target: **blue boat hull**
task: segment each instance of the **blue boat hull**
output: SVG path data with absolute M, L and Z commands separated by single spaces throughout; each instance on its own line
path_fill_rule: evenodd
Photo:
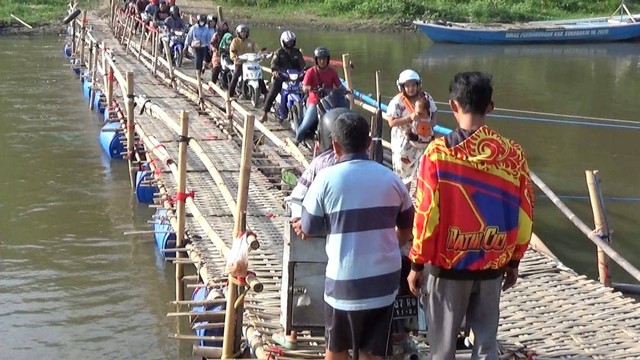
M 419 29 L 434 42 L 466 44 L 523 44 L 546 43 L 582 43 L 627 41 L 640 39 L 640 23 L 618 24 L 610 24 L 606 22 L 596 23 L 580 23 L 561 25 L 555 27 L 547 26 L 534 27 L 514 29 L 471 28 L 419 22 L 413 22 Z

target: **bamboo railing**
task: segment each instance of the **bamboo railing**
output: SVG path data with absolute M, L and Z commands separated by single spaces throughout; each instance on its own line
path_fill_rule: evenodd
M 227 119 L 228 125 L 243 137 L 241 175 L 238 193 L 235 199 L 226 186 L 218 170 L 195 140 L 187 138 L 188 116 L 186 112 L 182 113 L 180 125 L 158 106 L 134 93 L 134 77 L 132 73 L 122 74 L 105 42 L 98 43 L 87 27 L 87 13 L 83 11 L 82 18 L 72 21 L 72 51 L 80 66 L 84 66 L 90 71 L 92 80 L 96 82 L 101 78 L 106 98 L 108 114 L 114 114 L 113 119 L 123 123 L 122 130 L 127 141 L 127 158 L 130 163 L 130 169 L 134 169 L 141 160 L 137 145 L 150 149 L 148 155 L 153 155 L 167 165 L 174 177 L 178 179 L 178 192 L 184 194 L 187 190 L 183 157 L 188 147 L 204 162 L 216 186 L 220 189 L 229 208 L 233 210 L 235 222 L 233 237 L 245 229 L 246 201 L 252 150 L 254 128 L 306 167 L 309 162 L 289 138 L 281 139 L 263 124 L 255 120 L 254 114 L 235 101 L 231 100 L 223 89 L 212 83 L 204 83 L 199 76 L 190 76 L 181 69 L 173 68 L 167 42 L 162 40 L 157 29 L 143 25 L 140 36 L 133 36 L 136 19 L 125 16 L 117 7 L 117 1 L 112 0 L 110 23 L 115 36 L 124 48 L 143 64 L 159 79 L 200 106 L 204 111 L 218 118 Z M 183 247 L 184 231 L 184 211 L 187 206 L 225 260 L 229 250 L 222 238 L 207 222 L 198 209 L 192 198 L 177 200 L 177 211 L 169 200 L 169 190 L 161 186 L 161 205 L 169 210 L 171 224 L 178 238 L 176 246 L 176 306 L 197 304 L 184 299 L 184 254 L 194 263 L 201 262 L 199 256 L 189 244 Z M 149 116 L 163 120 L 176 134 L 180 134 L 183 140 L 180 144 L 180 158 L 177 165 L 154 137 L 135 125 L 133 105 L 137 103 L 146 103 L 145 113 Z M 533 172 L 532 179 L 552 200 L 599 248 L 599 252 L 607 255 L 640 281 L 640 272 L 623 258 L 604 241 L 605 233 L 597 234 L 578 219 Z M 243 317 L 236 318 L 238 311 L 236 303 L 237 287 L 232 285 L 229 292 L 224 326 L 225 332 L 223 348 L 197 347 L 200 354 L 215 354 L 223 358 L 231 357 L 240 340 L 236 330 Z M 261 359 L 264 354 L 261 342 L 254 338 L 255 329 L 249 324 L 245 329 L 245 335 L 255 347 Z M 203 91 L 211 91 L 224 98 L 225 108 L 221 108 L 203 99 Z M 374 114 L 378 109 L 350 95 L 352 106 Z M 353 89 L 349 54 L 342 57 L 347 86 Z M 120 94 L 126 95 L 126 110 L 123 115 L 112 86 L 115 80 L 119 85 Z M 531 246 L 553 256 L 534 233 Z M 206 267 L 201 267 L 200 275 L 207 286 L 207 279 L 216 279 L 216 274 L 208 274 Z M 260 290 L 260 280 L 250 276 L 247 280 L 249 288 Z M 198 337 L 181 335 L 177 339 L 194 340 Z M 161 57 L 159 53 L 160 45 L 165 48 L 166 58 Z M 260 246 L 254 236 L 251 240 L 252 246 Z M 390 149 L 390 144 L 383 140 L 385 148 Z M 136 171 L 131 170 L 132 180 Z M 609 278 L 601 274 L 601 280 Z M 242 121 L 234 120 L 241 117 Z M 69 8 L 75 9 L 75 4 Z
M 238 201 L 234 200 L 221 176 L 196 141 L 188 137 L 188 114 L 182 111 L 179 126 L 171 126 L 177 123 L 153 103 L 146 107 L 147 114 L 156 117 L 161 117 L 176 133 L 180 134 L 179 159 L 176 163 L 154 137 L 146 133 L 143 128 L 136 126 L 134 108 L 136 101 L 134 75 L 131 71 L 125 74 L 120 71 L 111 51 L 104 42 L 98 43 L 88 26 L 86 9 L 81 18 L 71 21 L 72 56 L 77 59 L 77 66 L 88 71 L 87 81 L 92 81 L 91 100 L 95 95 L 96 88 L 102 87 L 106 98 L 109 121 L 118 121 L 122 123 L 120 130 L 126 140 L 126 152 L 124 156 L 129 162 L 131 183 L 134 188 L 137 165 L 147 156 L 154 156 L 165 164 L 178 181 L 178 195 L 187 194 L 186 159 L 187 147 L 203 158 L 215 182 L 225 196 L 225 200 L 235 212 L 236 226 L 232 235 L 233 239 L 247 227 L 245 219 L 253 139 L 253 115 L 246 113 L 241 177 L 237 195 Z M 184 298 L 184 264 L 199 263 L 201 259 L 191 246 L 184 245 L 185 233 L 185 212 L 186 206 L 225 260 L 230 249 L 203 216 L 190 196 L 178 196 L 172 203 L 168 190 L 159 182 L 161 205 L 169 211 L 169 220 L 176 234 L 176 249 L 166 249 L 177 252 L 175 262 L 176 270 L 176 306 L 191 305 Z M 117 7 L 117 2 L 111 0 L 111 21 L 115 34 L 127 52 L 131 52 L 139 60 L 149 63 L 153 72 L 163 67 L 168 70 L 170 80 L 175 78 L 170 60 L 159 57 L 158 45 L 161 41 L 157 29 L 144 26 L 140 36 L 133 36 L 135 19 L 123 17 Z M 228 304 L 223 317 L 227 328 L 242 329 L 242 317 L 235 314 L 241 313 L 242 303 L 237 301 L 238 288 L 245 287 L 257 292 L 262 291 L 262 284 L 252 272 L 244 278 L 245 284 L 240 283 L 233 277 L 228 279 L 232 282 L 227 300 Z M 205 340 L 222 340 L 224 345 L 221 349 L 199 349 L 205 352 L 220 352 L 226 358 L 233 357 L 240 342 L 237 331 L 225 331 L 225 336 L 217 339 L 208 336 Z M 199 273 L 206 286 L 210 279 L 217 285 L 221 284 L 216 274 L 208 274 L 206 267 L 201 267 Z M 114 81 L 118 83 L 125 109 L 121 107 L 113 88 Z M 248 238 L 250 249 L 257 249 L 259 245 L 255 234 Z M 201 338 L 188 335 L 175 334 L 174 338 L 185 340 L 197 340 Z M 78 5 L 71 1 L 68 12 L 74 12 Z M 146 154 L 140 152 L 142 146 L 151 150 Z M 189 314 L 178 311 L 169 316 Z M 152 46 L 148 50 L 143 47 L 145 43 Z M 90 100 L 90 108 L 95 103 Z

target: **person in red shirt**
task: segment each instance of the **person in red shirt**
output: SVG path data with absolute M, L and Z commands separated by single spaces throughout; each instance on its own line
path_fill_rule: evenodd
M 319 47 L 314 50 L 314 59 L 316 65 L 309 69 L 305 74 L 303 82 L 303 91 L 308 94 L 307 103 L 307 108 L 302 122 L 297 130 L 295 140 L 296 145 L 300 143 L 304 139 L 306 134 L 317 126 L 318 121 L 317 110 L 317 106 L 319 99 L 317 92 L 311 90 L 322 87 L 327 93 L 333 89 L 343 88 L 338 75 L 336 71 L 329 66 L 330 58 L 330 53 L 328 49 L 324 47 Z

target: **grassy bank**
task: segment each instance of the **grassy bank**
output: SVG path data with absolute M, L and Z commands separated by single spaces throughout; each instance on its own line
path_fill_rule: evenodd
M 353 19 L 366 20 L 389 24 L 406 22 L 416 19 L 444 19 L 449 21 L 472 22 L 511 22 L 585 16 L 596 16 L 609 15 L 620 5 L 620 0 L 219 0 L 215 2 L 226 8 L 234 9 L 243 8 L 256 13 L 255 17 L 267 17 L 271 14 L 284 19 L 301 14 L 307 19 L 312 19 L 316 16 L 321 18 L 316 21 L 353 21 Z M 640 9 L 636 1 L 626 0 L 627 5 L 632 11 Z
M 0 27 L 15 26 L 22 26 L 9 15 L 13 14 L 33 26 L 41 26 L 56 23 L 61 24 L 62 19 L 66 16 L 66 12 L 69 0 L 0 0 Z M 87 0 L 79 1 L 80 6 L 85 6 L 90 2 Z M 97 2 L 94 0 L 93 3 Z

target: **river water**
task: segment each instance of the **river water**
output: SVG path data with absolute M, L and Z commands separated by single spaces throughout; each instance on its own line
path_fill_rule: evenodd
M 96 141 L 101 122 L 88 110 L 79 86 L 62 55 L 62 41 L 56 37 L 0 37 L 0 147 L 4 152 L 0 158 L 0 334 L 0 359 L 46 358 L 171 359 L 188 357 L 190 344 L 167 340 L 167 334 L 175 331 L 175 321 L 166 317 L 173 295 L 173 269 L 161 262 L 150 235 L 124 236 L 124 232 L 146 230 L 152 211 L 137 202 L 130 192 L 126 164 L 107 159 Z M 597 120 L 497 111 L 488 121 L 494 128 L 524 145 L 532 168 L 588 225 L 592 223 L 584 175 L 585 169 L 599 169 L 610 223 L 615 230 L 614 245 L 630 261 L 640 267 L 637 223 L 640 212 L 640 177 L 639 146 L 640 124 L 636 118 L 640 59 L 636 44 L 506 47 L 478 47 L 432 44 L 420 34 L 335 33 L 297 30 L 300 45 L 307 54 L 318 44 L 330 47 L 336 59 L 341 52 L 349 52 L 354 63 L 354 87 L 374 94 L 374 71 L 379 69 L 384 100 L 395 94 L 395 76 L 408 66 L 422 73 L 425 87 L 437 101 L 446 101 L 449 80 L 457 71 L 480 70 L 494 74 L 496 107 L 606 118 Z M 595 247 L 538 192 L 535 231 L 565 264 L 590 277 L 596 278 Z M 251 32 L 259 44 L 274 48 L 281 30 L 255 28 Z M 455 124 L 446 104 L 439 104 L 441 124 L 451 127 Z M 615 281 L 631 281 L 620 269 L 612 269 Z

